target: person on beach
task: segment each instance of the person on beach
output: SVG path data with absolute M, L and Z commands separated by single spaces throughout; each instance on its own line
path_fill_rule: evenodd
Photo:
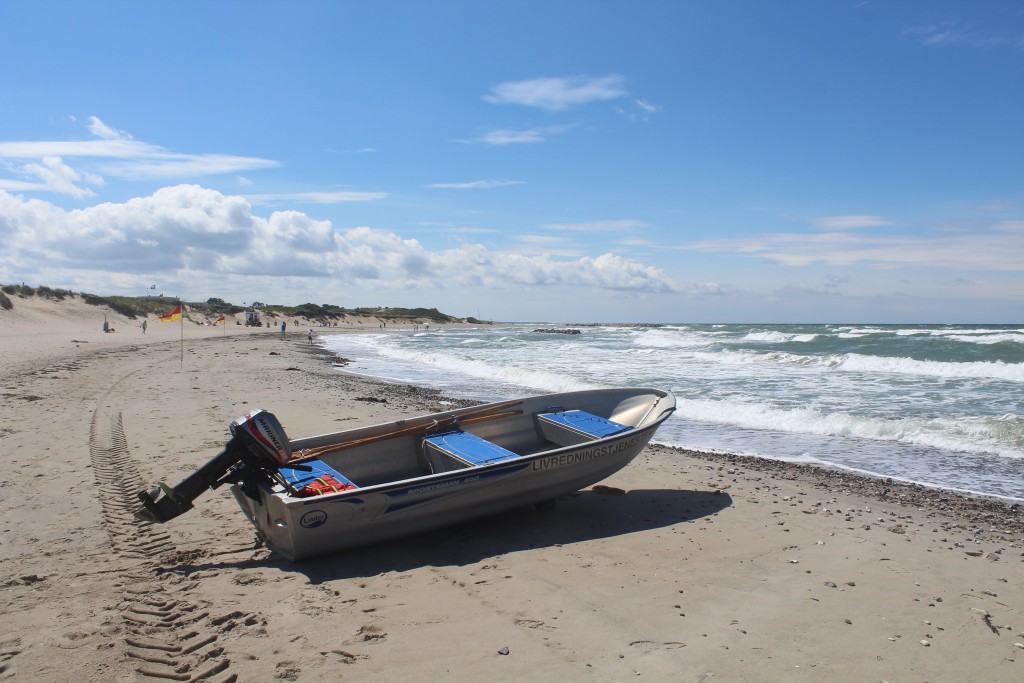
M 313 343 L 313 332 L 311 328 L 308 332 L 308 344 L 312 345 Z
M 286 335 L 286 321 L 281 323 L 281 329 L 282 339 L 284 339 Z
M 147 320 L 144 319 L 141 324 L 140 327 L 143 335 L 147 334 L 146 333 L 147 327 Z

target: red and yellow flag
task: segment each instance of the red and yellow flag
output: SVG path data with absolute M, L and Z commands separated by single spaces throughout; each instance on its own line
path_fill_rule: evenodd
M 166 314 L 159 316 L 159 322 L 174 322 L 181 321 L 182 307 L 180 305 L 170 312 Z
M 214 322 L 214 325 L 218 325 L 225 324 L 225 316 L 223 315 Z

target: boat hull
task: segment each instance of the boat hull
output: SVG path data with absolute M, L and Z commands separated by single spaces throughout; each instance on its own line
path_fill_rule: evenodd
M 609 419 L 618 418 L 628 429 L 620 433 L 567 446 L 546 444 L 537 451 L 499 462 L 372 485 L 341 493 L 299 499 L 264 483 L 259 489 L 258 501 L 235 488 L 234 493 L 242 509 L 271 549 L 295 561 L 408 535 L 528 505 L 545 502 L 599 482 L 627 465 L 643 450 L 661 423 L 674 411 L 675 401 L 671 394 L 654 390 L 597 390 L 524 399 L 514 417 L 487 424 L 482 431 L 496 441 L 504 434 L 520 434 L 512 440 L 522 449 L 524 425 L 536 425 L 536 414 L 552 406 L 587 409 Z M 309 444 L 347 436 L 380 433 L 408 424 L 404 421 L 363 430 L 320 437 Z M 436 418 L 468 411 L 464 409 L 432 417 Z M 472 408 L 478 414 L 488 406 Z M 409 437 L 395 438 L 402 443 Z

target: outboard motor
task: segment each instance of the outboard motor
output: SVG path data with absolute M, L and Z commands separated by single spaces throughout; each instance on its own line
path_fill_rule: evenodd
M 252 456 L 274 470 L 288 462 L 293 457 L 288 439 L 281 424 L 273 414 L 261 409 L 257 409 L 242 417 L 232 421 L 229 426 L 234 439 L 240 439 L 247 448 Z
M 242 483 L 245 488 L 262 481 L 271 481 L 279 468 L 291 459 L 292 453 L 288 439 L 281 424 L 272 413 L 257 409 L 231 422 L 230 427 L 232 435 L 224 450 L 173 488 L 161 482 L 150 491 L 141 491 L 137 495 L 144 507 L 135 513 L 137 518 L 146 521 L 164 523 L 193 508 L 192 502 L 207 489 L 214 489 L 225 483 Z

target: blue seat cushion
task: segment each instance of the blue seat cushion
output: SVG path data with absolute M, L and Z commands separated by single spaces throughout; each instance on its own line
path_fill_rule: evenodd
M 568 410 L 537 415 L 540 419 L 545 419 L 594 438 L 602 438 L 630 430 L 632 427 L 580 410 Z
M 474 435 L 460 430 L 454 430 L 424 437 L 425 443 L 470 465 L 483 465 L 519 457 L 515 453 Z

